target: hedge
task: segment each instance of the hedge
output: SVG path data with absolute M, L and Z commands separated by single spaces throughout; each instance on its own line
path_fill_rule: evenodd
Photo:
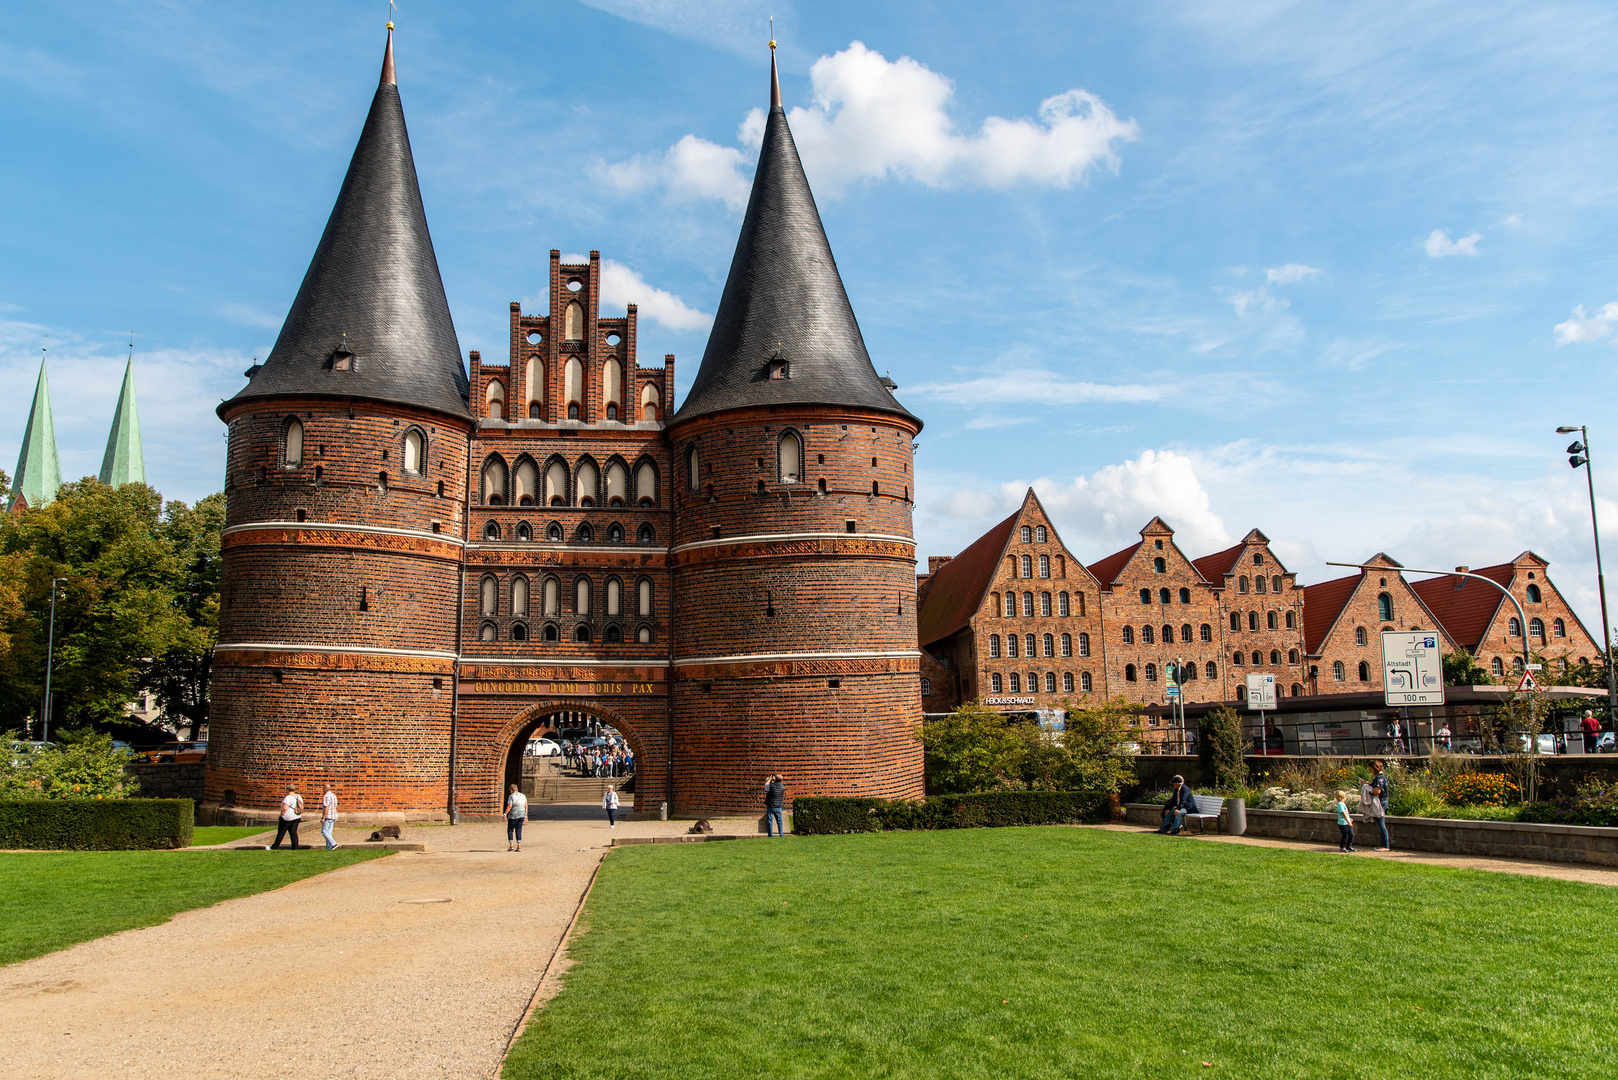
M 33 799 L 0 801 L 0 849 L 101 850 L 162 849 L 182 848 L 191 845 L 194 823 L 194 805 L 191 799 Z
M 1114 815 L 1114 796 L 1107 792 L 1014 791 L 932 796 L 920 801 L 803 796 L 793 800 L 792 821 L 795 834 L 808 835 L 886 831 L 1063 824 L 1110 821 Z

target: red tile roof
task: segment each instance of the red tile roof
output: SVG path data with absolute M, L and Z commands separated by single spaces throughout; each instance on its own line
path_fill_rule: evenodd
M 1224 576 L 1234 571 L 1237 562 L 1246 545 L 1245 540 L 1227 549 L 1193 560 L 1193 566 L 1204 579 L 1214 585 L 1223 585 Z
M 1099 583 L 1102 590 L 1110 591 L 1119 574 L 1128 561 L 1143 544 L 1145 540 L 1139 540 L 1122 550 L 1091 564 L 1089 570 Z
M 1471 581 L 1457 575 L 1447 575 L 1412 583 L 1411 587 L 1440 623 L 1446 634 L 1457 645 L 1474 650 L 1481 644 L 1500 606 L 1507 599 L 1500 591 L 1480 582 Z M 1508 587 L 1514 574 L 1514 566 L 1509 563 L 1471 570 Z
M 1336 621 L 1364 575 L 1358 574 L 1304 587 L 1304 631 L 1306 654 L 1313 655 L 1317 653 L 1324 638 Z
M 1011 535 L 1024 510 L 1020 508 L 944 565 L 933 575 L 917 617 L 919 642 L 923 647 L 948 637 L 967 625 L 971 617 L 980 609 Z

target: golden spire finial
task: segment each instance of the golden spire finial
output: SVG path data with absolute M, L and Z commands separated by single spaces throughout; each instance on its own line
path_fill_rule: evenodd
M 769 43 L 771 54 L 771 98 L 770 103 L 772 108 L 782 107 L 781 95 L 776 60 L 776 49 L 777 45 L 773 32 L 773 15 L 770 19 L 771 33 Z
M 769 46 L 773 53 L 777 46 L 773 31 L 773 15 L 769 17 L 770 27 L 770 35 Z
M 396 10 L 396 4 L 395 0 L 389 0 L 390 14 L 385 28 L 390 31 L 394 30 L 393 16 Z

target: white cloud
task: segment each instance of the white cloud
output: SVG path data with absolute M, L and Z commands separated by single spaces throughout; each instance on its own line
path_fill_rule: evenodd
M 1265 286 L 1252 290 L 1232 291 L 1226 293 L 1226 301 L 1231 304 L 1238 317 L 1245 318 L 1252 314 L 1263 314 L 1279 312 L 1291 305 L 1289 300 L 1273 296 Z
M 1476 247 L 1483 237 L 1480 233 L 1474 232 L 1458 239 L 1451 240 L 1446 231 L 1441 229 L 1435 229 L 1424 242 L 1425 252 L 1432 258 L 1439 258 L 1457 255 L 1464 255 L 1474 257 L 1480 254 Z
M 1402 350 L 1404 346 L 1397 342 L 1379 338 L 1359 339 L 1338 337 L 1332 340 L 1321 352 L 1320 361 L 1327 366 L 1352 371 L 1359 371 L 1372 361 L 1384 355 Z
M 1279 267 L 1266 269 L 1266 279 L 1268 283 L 1284 285 L 1296 283 L 1320 275 L 1323 271 L 1319 268 L 1297 263 L 1288 263 Z
M 1511 228 L 1516 228 L 1521 226 L 1523 221 L 1523 215 L 1520 213 L 1514 213 L 1502 219 L 1501 224 Z
M 1091 401 L 1130 403 L 1161 401 L 1173 392 L 1173 387 L 1141 384 L 1104 384 L 1072 379 L 1043 370 L 1021 369 L 955 382 L 922 383 L 909 388 L 908 392 L 962 405 L 1025 403 L 1061 405 Z
M 649 285 L 634 270 L 613 260 L 603 259 L 601 271 L 601 298 L 603 305 L 616 309 L 631 303 L 637 304 L 639 317 L 650 319 L 672 330 L 704 330 L 710 325 L 712 316 L 693 309 L 672 293 Z
M 988 117 L 977 132 L 960 132 L 946 110 L 953 95 L 953 82 L 908 56 L 892 61 L 856 40 L 846 50 L 819 58 L 810 69 L 813 103 L 789 111 L 795 142 L 817 189 L 829 193 L 860 179 L 908 178 L 935 187 L 977 186 L 1002 189 L 1022 183 L 1065 189 L 1082 182 L 1096 168 L 1119 168 L 1118 144 L 1139 138 L 1136 122 L 1122 120 L 1095 94 L 1075 88 L 1041 101 L 1037 118 Z M 734 208 L 746 201 L 745 163 L 739 152 L 688 134 L 667 152 L 598 166 L 597 175 L 622 190 L 639 190 L 662 183 L 674 198 L 718 197 Z M 757 147 L 763 136 L 765 113 L 754 108 L 742 122 L 738 135 L 741 144 Z
M 680 201 L 708 198 L 721 199 L 732 211 L 744 208 L 749 194 L 749 181 L 746 175 L 747 158 L 740 151 L 688 134 L 663 154 L 642 155 L 617 163 L 598 163 L 592 168 L 596 177 L 620 191 L 631 192 L 661 185 L 671 200 Z
M 923 505 L 922 541 L 925 551 L 959 551 L 992 522 L 1017 508 L 1029 486 L 1033 486 L 1067 543 L 1087 562 L 1101 558 L 1137 538 L 1140 529 L 1154 516 L 1161 516 L 1176 532 L 1176 542 L 1193 558 L 1229 545 L 1233 541 L 1222 520 L 1211 512 L 1209 497 L 1203 489 L 1190 458 L 1173 452 L 1146 450 L 1137 457 L 1067 481 L 1043 477 L 1030 482 L 1016 479 L 986 491 L 921 477 L 929 489 L 943 488 L 951 493 Z
M 1593 315 L 1587 313 L 1582 305 L 1577 306 L 1569 320 L 1556 325 L 1553 329 L 1558 345 L 1593 341 L 1606 336 L 1618 321 L 1618 302 L 1608 302 Z

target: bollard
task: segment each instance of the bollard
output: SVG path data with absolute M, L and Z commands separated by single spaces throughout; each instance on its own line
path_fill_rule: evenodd
M 663 800 L 660 804 L 659 819 L 664 821 L 668 820 L 668 802 Z

